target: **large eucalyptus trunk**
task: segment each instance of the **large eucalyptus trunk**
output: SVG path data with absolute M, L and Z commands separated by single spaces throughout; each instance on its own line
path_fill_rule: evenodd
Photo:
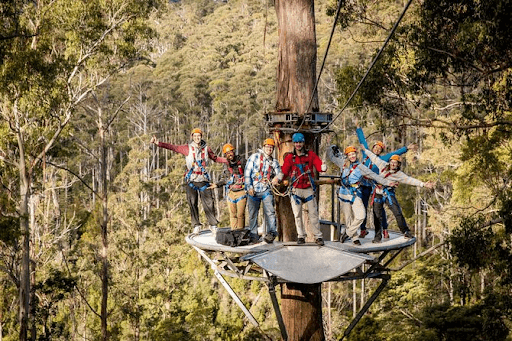
M 308 112 L 318 111 L 318 98 L 315 90 L 316 66 L 316 46 L 314 4 L 314 0 L 276 0 L 276 8 L 279 30 L 279 61 L 277 73 L 277 97 L 276 112 L 287 111 L 296 112 L 301 116 Z M 308 285 L 292 283 L 281 285 L 281 309 L 289 340 L 324 340 L 321 304 L 321 284 Z M 293 215 L 290 204 L 289 198 L 278 198 L 276 207 L 278 220 L 283 241 L 294 241 L 297 237 Z M 293 146 L 289 135 L 280 135 L 278 139 L 278 156 L 281 163 L 285 152 L 292 150 Z M 307 148 L 315 150 L 311 136 L 307 136 Z M 306 124 L 301 128 L 307 128 Z

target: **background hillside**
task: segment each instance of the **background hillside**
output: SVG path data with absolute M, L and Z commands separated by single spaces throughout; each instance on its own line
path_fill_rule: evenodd
M 261 331 L 254 328 L 214 277 L 210 268 L 183 239 L 192 229 L 183 185 L 184 157 L 149 144 L 151 137 L 176 144 L 187 144 L 191 128 L 200 127 L 217 155 L 228 141 L 245 157 L 256 151 L 267 136 L 263 115 L 274 109 L 277 60 L 277 21 L 272 1 L 248 0 L 119 1 L 74 3 L 62 0 L 48 2 L 8 1 L 0 6 L 5 21 L 0 30 L 0 184 L 0 341 L 20 340 L 20 291 L 30 281 L 29 337 L 33 340 L 243 340 L 263 340 L 262 332 L 277 341 L 280 335 L 266 286 L 259 283 L 228 279 L 231 285 L 261 325 Z M 508 21 L 512 10 L 508 1 L 425 1 L 411 4 L 399 28 L 346 110 L 340 112 L 382 45 L 406 4 L 401 1 L 361 1 L 345 2 L 319 84 L 320 109 L 336 116 L 330 133 L 323 135 L 319 156 L 325 160 L 325 146 L 356 144 L 356 122 L 362 126 L 369 141 L 383 140 L 390 151 L 417 142 L 419 151 L 406 153 L 403 171 L 420 179 L 437 181 L 434 191 L 401 186 L 397 194 L 407 220 L 419 241 L 392 263 L 391 282 L 347 340 L 511 340 L 511 214 L 511 83 L 512 49 Z M 365 283 L 323 283 L 325 332 L 328 340 L 338 339 L 378 283 L 365 279 Z M 320 67 L 330 35 L 336 3 L 328 0 L 315 1 L 318 61 Z M 322 189 L 321 218 L 330 219 L 330 189 Z M 229 225 L 222 191 L 216 191 L 221 226 Z M 223 166 L 213 165 L 211 174 L 218 179 Z M 335 174 L 339 171 L 330 164 L 328 173 Z

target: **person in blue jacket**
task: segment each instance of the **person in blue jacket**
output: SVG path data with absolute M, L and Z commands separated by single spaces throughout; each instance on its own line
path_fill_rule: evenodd
M 404 146 L 392 152 L 382 155 L 382 153 L 385 149 L 385 144 L 381 141 L 376 141 L 373 145 L 371 151 L 381 159 L 388 163 L 393 155 L 401 155 L 405 153 L 409 150 L 417 150 L 417 145 L 413 143 L 408 146 Z M 373 180 L 365 178 L 361 185 L 362 200 L 366 210 L 368 206 L 370 197 L 372 195 L 374 184 Z M 361 163 L 379 175 L 379 169 L 370 159 L 366 154 L 364 150 L 362 150 L 362 159 Z M 356 127 L 357 125 L 356 133 L 359 141 L 366 149 L 370 150 L 363 131 L 356 120 Z M 388 227 L 386 215 L 384 209 L 383 205 L 381 214 L 382 220 L 381 222 L 382 226 L 382 233 L 384 238 L 389 238 L 389 234 L 387 230 Z M 368 233 L 366 230 L 366 225 L 367 219 L 365 218 L 360 227 L 360 238 L 364 238 Z

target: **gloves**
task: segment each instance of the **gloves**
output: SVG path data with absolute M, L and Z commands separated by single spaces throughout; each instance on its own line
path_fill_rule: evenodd
M 338 146 L 336 145 L 332 145 L 331 148 L 334 156 L 339 156 L 341 154 Z
M 327 170 L 327 165 L 323 163 L 321 166 L 321 170 L 322 172 L 326 172 Z

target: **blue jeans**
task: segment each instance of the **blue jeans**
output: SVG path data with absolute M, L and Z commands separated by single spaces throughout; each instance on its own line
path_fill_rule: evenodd
M 274 198 L 270 190 L 264 192 L 256 193 L 254 197 L 248 196 L 247 204 L 249 216 L 249 228 L 252 233 L 257 234 L 258 213 L 260 208 L 260 203 L 263 202 L 264 217 L 266 220 L 267 233 L 275 233 L 277 236 L 276 223 L 276 218 L 274 204 Z

